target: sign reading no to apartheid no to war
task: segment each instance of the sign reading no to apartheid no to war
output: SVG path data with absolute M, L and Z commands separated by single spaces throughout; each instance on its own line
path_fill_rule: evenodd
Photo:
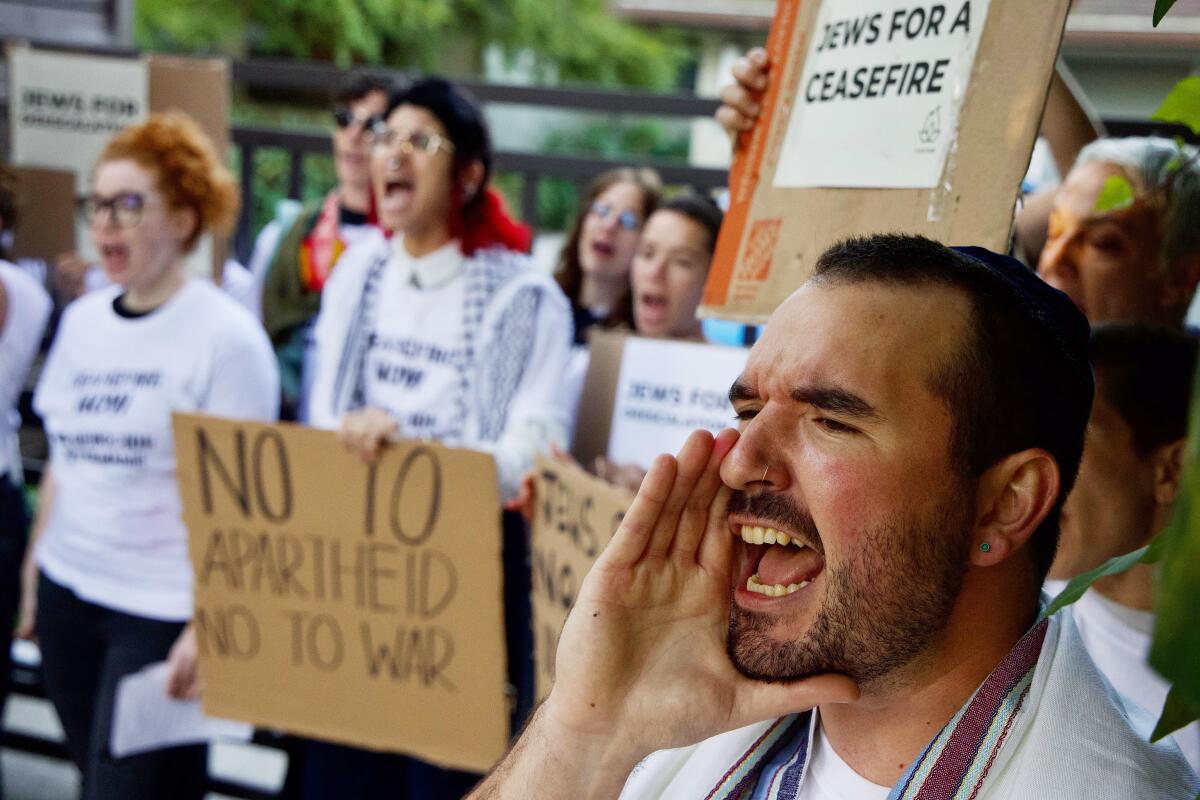
M 362 747 L 408 753 L 448 767 L 485 771 L 502 755 L 508 738 L 499 502 L 494 463 L 489 455 L 415 442 L 394 443 L 373 465 L 364 465 L 343 449 L 333 433 L 289 425 L 269 425 L 176 414 L 174 425 L 179 481 L 195 577 L 195 620 L 205 713 Z
M 749 351 L 745 348 L 640 338 L 599 330 L 590 336 L 590 358 L 572 451 L 576 458 L 587 465 L 595 456 L 605 456 L 616 464 L 636 464 L 646 470 L 655 457 L 662 453 L 675 454 L 694 430 L 704 428 L 714 433 L 736 424 L 728 398 L 729 388 L 742 371 Z
M 612 536 L 633 499 L 633 493 L 592 476 L 573 464 L 539 457 L 535 462 L 536 501 L 531 538 L 532 568 L 532 622 L 534 630 L 535 688 L 537 701 L 546 698 L 553 684 L 556 652 L 562 627 L 577 597 L 582 581 Z
M 730 203 L 706 286 L 702 315 L 762 322 L 812 273 L 817 258 L 830 244 L 849 236 L 892 231 L 921 234 L 945 243 L 1006 249 L 1016 198 L 1036 136 L 1070 0 L 860 0 L 856 2 L 779 0 L 767 45 L 773 67 L 758 124 L 740 139 L 730 178 Z

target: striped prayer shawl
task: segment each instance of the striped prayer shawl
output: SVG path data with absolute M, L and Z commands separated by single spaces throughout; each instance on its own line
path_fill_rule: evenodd
M 888 800 L 972 800 L 977 796 L 1007 736 L 1029 690 L 1049 624 L 1044 619 L 1028 631 L 959 712 L 934 737 L 889 794 Z M 781 718 L 771 725 L 726 773 L 705 800 L 748 800 L 760 785 L 768 786 L 767 800 L 794 800 L 805 776 L 811 745 L 814 715 L 813 711 Z M 792 754 L 787 759 L 776 759 L 787 750 Z M 767 766 L 778 762 L 767 775 Z

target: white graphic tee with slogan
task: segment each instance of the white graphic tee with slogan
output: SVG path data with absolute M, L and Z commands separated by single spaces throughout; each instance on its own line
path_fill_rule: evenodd
M 204 280 L 191 280 L 161 307 L 146 315 L 127 319 L 113 309 L 120 287 L 94 291 L 67 307 L 35 395 L 35 407 L 45 424 L 56 491 L 50 519 L 38 543 L 37 562 L 51 579 L 73 590 L 82 599 L 137 616 L 173 621 L 190 619 L 192 576 L 178 490 L 171 413 L 181 411 L 257 420 L 274 420 L 278 407 L 278 370 L 268 339 L 254 318 L 235 301 Z

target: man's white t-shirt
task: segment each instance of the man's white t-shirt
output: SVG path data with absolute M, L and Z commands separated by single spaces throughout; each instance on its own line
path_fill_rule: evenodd
M 892 788 L 873 783 L 855 772 L 835 751 L 824 734 L 822 726 L 818 724 L 814 728 L 814 737 L 811 760 L 808 766 L 808 775 L 801 788 L 796 800 L 886 800 Z
M 1118 692 L 1157 718 L 1161 713 L 1169 688 L 1168 682 L 1154 671 L 1148 663 L 1155 618 L 1153 612 L 1131 609 L 1114 602 L 1093 589 L 1086 592 L 1073 606 L 1075 621 L 1088 653 L 1100 671 Z M 1171 735 L 1193 769 L 1200 773 L 1200 723 L 1193 722 Z
M 0 478 L 6 475 L 17 484 L 22 481 L 18 436 L 20 418 L 16 407 L 34 358 L 37 353 L 52 307 L 51 301 L 46 291 L 28 272 L 8 262 L 0 261 L 0 281 L 4 286 L 7 297 L 7 310 L 0 326 Z
M 265 332 L 245 309 L 208 282 L 193 278 L 161 307 L 134 319 L 119 315 L 113 305 L 121 290 L 115 286 L 85 295 L 67 308 L 35 394 L 35 406 L 45 423 L 56 490 L 54 506 L 35 553 L 40 568 L 52 579 L 90 602 L 138 616 L 171 621 L 189 620 L 192 613 L 192 575 L 178 493 L 171 412 L 201 412 L 218 416 L 270 421 L 277 417 L 279 389 L 277 366 Z

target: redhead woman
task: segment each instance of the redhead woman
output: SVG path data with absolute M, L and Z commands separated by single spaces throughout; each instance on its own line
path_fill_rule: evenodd
M 367 460 L 375 457 L 391 437 L 422 438 L 484 451 L 495 456 L 502 497 L 513 496 L 535 453 L 566 442 L 569 415 L 562 378 L 570 352 L 571 322 L 568 303 L 553 280 L 533 269 L 527 256 L 530 232 L 507 217 L 498 195 L 488 187 L 492 148 L 481 110 L 465 92 L 442 78 L 427 78 L 395 92 L 373 133 L 372 174 L 381 231 L 347 250 L 326 286 L 316 327 L 317 364 L 310 410 L 312 424 L 338 429 L 346 446 Z M 306 797 L 433 798 L 461 796 L 478 777 L 434 768 L 411 759 L 315 743 L 309 750 L 305 784 Z
M 586 345 L 587 330 L 594 324 L 605 328 L 633 326 L 629 280 L 630 267 L 643 223 L 657 206 L 662 184 L 656 172 L 647 168 L 622 167 L 604 172 L 594 179 L 580 201 L 580 210 L 563 246 L 556 271 L 556 279 L 571 303 L 574 323 L 574 341 L 577 346 Z
M 277 414 L 278 374 L 268 340 L 251 314 L 206 280 L 188 277 L 183 260 L 205 231 L 227 232 L 237 212 L 237 186 L 196 124 L 180 114 L 158 114 L 119 133 L 102 151 L 93 175 L 94 190 L 80 206 L 111 287 L 85 295 L 66 309 L 35 395 L 35 407 L 43 419 L 50 444 L 50 463 L 42 481 L 33 547 L 27 563 L 19 634 L 39 637 L 47 693 L 62 720 L 70 754 L 82 773 L 85 800 L 204 796 L 207 748 L 200 746 L 173 748 L 117 759 L 109 751 L 114 692 L 121 678 L 153 662 L 170 661 L 169 693 L 181 698 L 196 695 L 195 642 L 189 623 L 192 613 L 192 575 L 176 480 L 171 414 L 178 411 L 271 421 Z

